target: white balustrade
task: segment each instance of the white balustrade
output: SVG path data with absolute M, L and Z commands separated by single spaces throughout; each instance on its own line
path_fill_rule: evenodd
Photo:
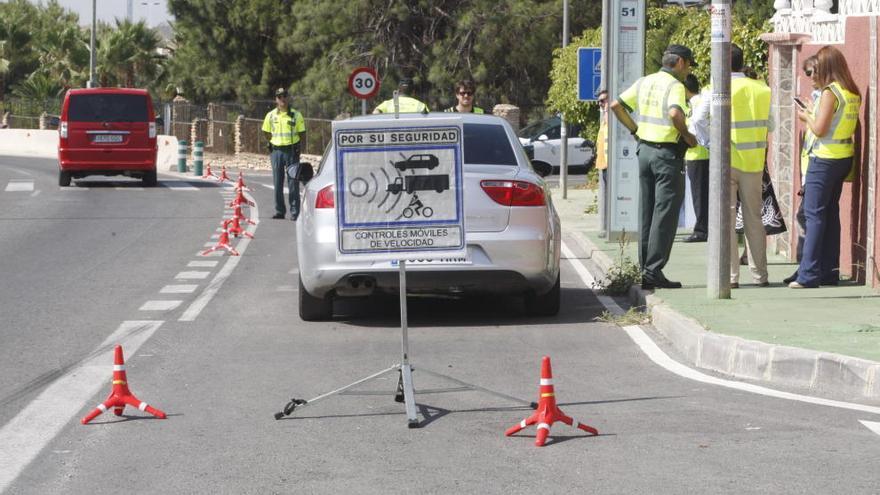
M 777 33 L 806 33 L 811 35 L 813 42 L 824 43 L 841 43 L 845 41 L 844 25 L 847 17 L 857 15 L 880 15 L 880 0 L 840 0 L 837 13 L 830 13 L 833 4 L 832 0 L 775 0 L 774 5 L 776 12 L 771 20 Z

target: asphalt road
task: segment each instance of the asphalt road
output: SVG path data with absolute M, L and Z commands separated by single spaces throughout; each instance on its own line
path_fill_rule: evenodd
M 439 299 L 409 298 L 410 350 L 422 427 L 408 430 L 403 405 L 393 402 L 396 376 L 389 375 L 313 404 L 278 422 L 272 417 L 291 397 L 312 398 L 400 362 L 400 336 L 396 298 L 376 298 L 339 305 L 344 315 L 323 324 L 298 320 L 295 230 L 290 220 L 273 220 L 268 175 L 246 175 L 262 219 L 240 257 L 196 255 L 212 239 L 231 191 L 213 184 L 160 176 L 160 187 L 142 190 L 138 181 L 102 178 L 59 189 L 54 160 L 0 157 L 0 322 L 0 438 L 17 438 L 19 443 L 0 443 L 0 489 L 13 493 L 92 493 L 100 490 L 169 493 L 877 493 L 880 438 L 858 420 L 880 421 L 877 415 L 759 395 L 688 380 L 654 364 L 619 326 L 595 321 L 605 308 L 573 268 L 586 257 L 567 241 L 575 257 L 563 263 L 563 310 L 556 318 L 527 318 L 517 298 Z M 556 423 L 546 448 L 534 447 L 534 428 L 509 438 L 502 433 L 531 413 L 530 409 L 497 394 L 537 401 L 540 358 L 552 356 L 557 401 L 566 413 L 600 430 L 597 438 Z M 112 360 L 106 360 L 112 344 L 125 342 L 129 386 L 137 396 L 169 414 L 161 421 L 129 408 L 121 418 L 107 412 L 85 427 L 78 421 L 109 392 Z M 184 294 L 168 287 L 196 286 Z M 215 266 L 191 266 L 202 261 L 218 261 Z M 488 391 L 465 388 L 460 382 L 477 385 Z

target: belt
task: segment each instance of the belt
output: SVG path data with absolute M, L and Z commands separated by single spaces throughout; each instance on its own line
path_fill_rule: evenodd
M 639 140 L 639 143 L 642 144 L 659 149 L 670 149 L 674 150 L 678 149 L 678 144 L 670 142 L 652 142 L 643 140 Z
M 298 142 L 294 144 L 290 145 L 273 145 L 273 149 L 284 151 L 289 151 L 294 149 L 294 147 L 298 146 Z

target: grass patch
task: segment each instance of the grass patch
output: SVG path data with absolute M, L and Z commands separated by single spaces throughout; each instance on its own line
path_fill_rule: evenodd
M 620 326 L 639 325 L 650 324 L 650 318 L 649 314 L 644 312 L 639 308 L 631 308 L 621 315 L 616 315 L 606 310 L 601 315 L 596 318 L 597 321 L 614 324 Z

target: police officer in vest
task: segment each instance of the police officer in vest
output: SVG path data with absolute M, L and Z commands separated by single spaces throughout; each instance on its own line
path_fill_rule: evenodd
M 738 196 L 742 206 L 743 226 L 749 258 L 749 269 L 756 285 L 763 287 L 769 286 L 766 251 L 766 234 L 762 220 L 762 182 L 767 146 L 767 136 L 771 127 L 770 112 L 771 91 L 763 81 L 750 78 L 743 73 L 744 59 L 742 48 L 732 43 L 731 48 L 731 102 L 730 213 L 731 217 L 730 264 L 730 276 L 731 288 L 739 288 L 740 258 L 735 230 L 736 202 Z M 705 97 L 693 114 L 692 125 L 700 143 L 709 147 L 709 113 L 711 105 Z
M 456 92 L 457 104 L 444 110 L 444 112 L 463 113 L 469 113 L 484 114 L 484 109 L 474 106 L 474 102 L 476 86 L 473 80 L 465 79 L 456 82 Z
M 684 196 L 685 185 L 683 156 L 686 148 L 697 144 L 695 138 L 687 129 L 685 118 L 687 106 L 685 91 L 682 82 L 696 64 L 690 49 L 681 45 L 669 45 L 663 54 L 661 71 L 641 78 L 612 102 L 611 109 L 617 118 L 638 140 L 639 181 L 640 185 L 639 204 L 639 261 L 642 274 L 642 288 L 649 290 L 656 288 L 680 288 L 682 283 L 668 280 L 662 271 L 669 258 L 677 229 L 679 212 Z M 636 112 L 637 122 L 629 115 Z
M 275 93 L 276 108 L 269 112 L 263 121 L 262 130 L 270 141 L 271 161 L 275 194 L 275 213 L 272 219 L 283 219 L 285 215 L 285 207 L 283 191 L 283 187 L 286 177 L 289 193 L 290 220 L 295 221 L 299 215 L 300 205 L 299 184 L 295 174 L 289 174 L 289 168 L 294 172 L 298 169 L 300 158 L 300 144 L 306 132 L 303 115 L 288 105 L 288 91 L 284 88 L 278 88 Z
M 415 98 L 409 96 L 413 85 L 412 79 L 404 77 L 400 81 L 398 87 L 399 98 L 398 96 L 399 113 L 428 113 L 430 110 L 426 104 Z M 386 113 L 395 113 L 393 98 L 384 101 L 374 109 L 373 114 Z
M 693 207 L 695 214 L 695 222 L 692 234 L 684 239 L 683 242 L 706 242 L 708 238 L 708 213 L 709 207 L 708 203 L 709 185 L 709 150 L 702 146 L 687 148 L 684 159 L 690 186 Z M 689 103 L 689 109 L 687 122 L 690 123 L 693 111 L 698 107 L 702 98 L 699 82 L 694 74 L 689 74 L 684 82 Z

